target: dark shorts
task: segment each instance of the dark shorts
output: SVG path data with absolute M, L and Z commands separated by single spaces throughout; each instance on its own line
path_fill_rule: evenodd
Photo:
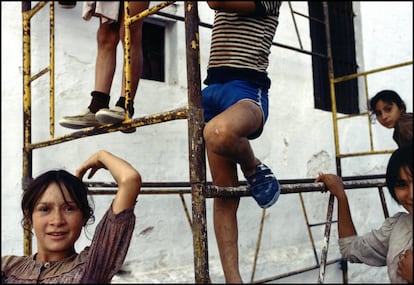
M 204 112 L 204 116 L 205 122 L 207 122 L 217 115 L 221 113 L 231 106 L 240 101 L 245 100 L 251 101 L 261 107 L 263 118 L 263 122 L 261 128 L 255 133 L 247 138 L 252 139 L 259 137 L 263 130 L 263 127 L 268 117 L 268 90 L 259 88 L 245 81 L 235 80 L 222 84 L 211 84 L 202 90 L 202 101 Z

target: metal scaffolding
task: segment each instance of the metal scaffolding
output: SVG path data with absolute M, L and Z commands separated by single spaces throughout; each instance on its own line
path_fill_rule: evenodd
M 204 25 L 199 22 L 197 2 L 186 1 L 184 15 L 186 47 L 188 102 L 187 106 L 165 112 L 132 119 L 127 117 L 121 125 L 105 125 L 83 129 L 60 137 L 55 137 L 54 130 L 55 117 L 54 112 L 54 52 L 55 48 L 54 37 L 54 1 L 39 1 L 32 9 L 30 1 L 22 1 L 23 29 L 23 125 L 24 133 L 22 186 L 24 190 L 32 179 L 33 157 L 34 150 L 69 141 L 118 131 L 123 128 L 135 128 L 177 120 L 188 120 L 189 181 L 183 182 L 151 183 L 143 183 L 140 195 L 150 194 L 179 195 L 193 235 L 194 273 L 196 283 L 210 283 L 208 255 L 206 211 L 206 199 L 215 197 L 250 196 L 245 184 L 232 188 L 217 187 L 206 181 L 206 166 L 204 142 L 202 136 L 204 121 L 201 98 L 199 27 Z M 315 183 L 309 179 L 294 179 L 290 180 L 281 180 L 281 194 L 299 194 L 309 236 L 315 256 L 315 264 L 305 268 L 260 280 L 254 280 L 256 265 L 264 223 L 265 209 L 263 211 L 250 283 L 264 283 L 319 268 L 318 282 L 323 284 L 326 266 L 340 260 L 327 261 L 327 254 L 332 220 L 334 197 L 330 195 L 326 219 L 323 223 L 309 224 L 302 193 L 324 190 L 324 183 Z M 42 141 L 32 142 L 31 129 L 32 118 L 31 105 L 31 83 L 47 73 L 50 78 L 50 138 Z M 31 18 L 49 3 L 50 12 L 50 64 L 37 74 L 31 75 Z M 340 153 L 337 125 L 339 119 L 336 112 L 334 84 L 341 81 L 381 71 L 377 70 L 337 78 L 333 78 L 333 68 L 329 37 L 329 21 L 325 20 L 328 49 L 328 64 L 332 103 L 332 115 L 334 130 L 337 170 L 340 175 L 340 159 L 347 156 L 383 153 L 388 153 L 392 151 L 377 151 L 372 148 L 370 152 L 365 153 L 347 154 Z M 382 189 L 385 185 L 384 175 L 374 176 L 344 178 L 345 189 L 378 188 L 385 218 L 389 216 Z M 130 44 L 129 24 L 155 13 L 168 17 L 172 16 L 159 11 L 175 1 L 167 1 L 146 10 L 137 15 L 129 15 L 129 3 L 125 0 L 125 44 Z M 116 187 L 115 183 L 86 183 L 94 195 L 115 195 Z M 310 227 L 325 225 L 324 245 L 320 259 L 318 257 Z M 30 255 L 32 251 L 32 234 L 28 231 L 24 231 L 24 255 Z M 190 214 L 183 197 L 186 194 L 191 195 L 192 204 Z M 126 48 L 125 56 L 126 62 L 126 78 L 130 78 L 128 58 L 129 48 Z M 275 45 L 299 51 L 314 56 L 320 56 L 304 50 L 273 43 Z M 126 80 L 126 100 L 129 100 L 130 81 Z M 327 3 L 323 1 L 325 18 L 329 20 Z M 303 16 L 293 10 L 289 2 L 293 20 L 297 14 Z M 346 267 L 345 261 L 343 280 L 347 284 Z M 413 63 L 409 62 L 387 68 L 393 68 Z

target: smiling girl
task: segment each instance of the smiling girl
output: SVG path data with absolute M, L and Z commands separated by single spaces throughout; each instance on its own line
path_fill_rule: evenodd
M 141 176 L 129 163 L 106 151 L 101 150 L 89 157 L 76 171 L 76 176 L 64 170 L 51 170 L 37 176 L 23 193 L 21 205 L 23 213 L 23 223 L 25 228 L 34 231 L 37 242 L 37 253 L 30 256 L 2 256 L 2 283 L 18 283 L 22 284 L 37 283 L 109 283 L 114 275 L 121 267 L 127 253 L 135 222 L 134 208 L 141 186 Z M 79 238 L 82 228 L 89 222 L 93 222 L 93 210 L 88 199 L 88 190 L 81 179 L 89 169 L 89 179 L 101 168 L 109 170 L 118 185 L 118 191 L 109 208 L 96 228 L 91 245 L 87 247 L 78 254 L 75 249 L 75 243 Z

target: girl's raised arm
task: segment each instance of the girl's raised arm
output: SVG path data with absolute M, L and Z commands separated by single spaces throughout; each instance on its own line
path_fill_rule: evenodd
M 91 178 L 96 172 L 98 170 L 102 168 L 108 169 L 118 185 L 118 191 L 112 205 L 112 211 L 116 214 L 134 206 L 141 187 L 141 175 L 131 164 L 107 151 L 103 150 L 99 150 L 90 156 L 76 171 L 76 176 L 81 179 L 90 168 L 88 178 Z

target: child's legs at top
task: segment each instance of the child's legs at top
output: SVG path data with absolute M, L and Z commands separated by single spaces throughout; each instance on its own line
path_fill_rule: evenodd
M 134 98 L 137 90 L 142 71 L 143 62 L 142 47 L 142 33 L 143 19 L 136 21 L 130 25 L 130 31 L 131 35 L 130 40 L 130 79 L 131 83 L 130 88 L 130 99 Z M 149 1 L 129 1 L 130 17 L 134 16 L 145 10 L 149 7 Z M 123 44 L 124 52 L 125 48 L 124 42 L 125 38 L 125 30 L 123 18 L 124 14 L 124 9 L 122 4 L 121 7 L 121 24 L 119 30 L 120 38 Z M 123 71 L 122 78 L 121 96 L 124 97 L 125 95 L 125 74 Z M 124 62 L 124 69 L 125 67 L 125 60 Z
M 119 40 L 119 23 L 103 23 L 101 22 L 97 32 L 97 41 L 98 49 L 95 68 L 95 90 L 109 95 L 110 93 L 112 83 L 114 74 L 116 67 L 116 50 Z

